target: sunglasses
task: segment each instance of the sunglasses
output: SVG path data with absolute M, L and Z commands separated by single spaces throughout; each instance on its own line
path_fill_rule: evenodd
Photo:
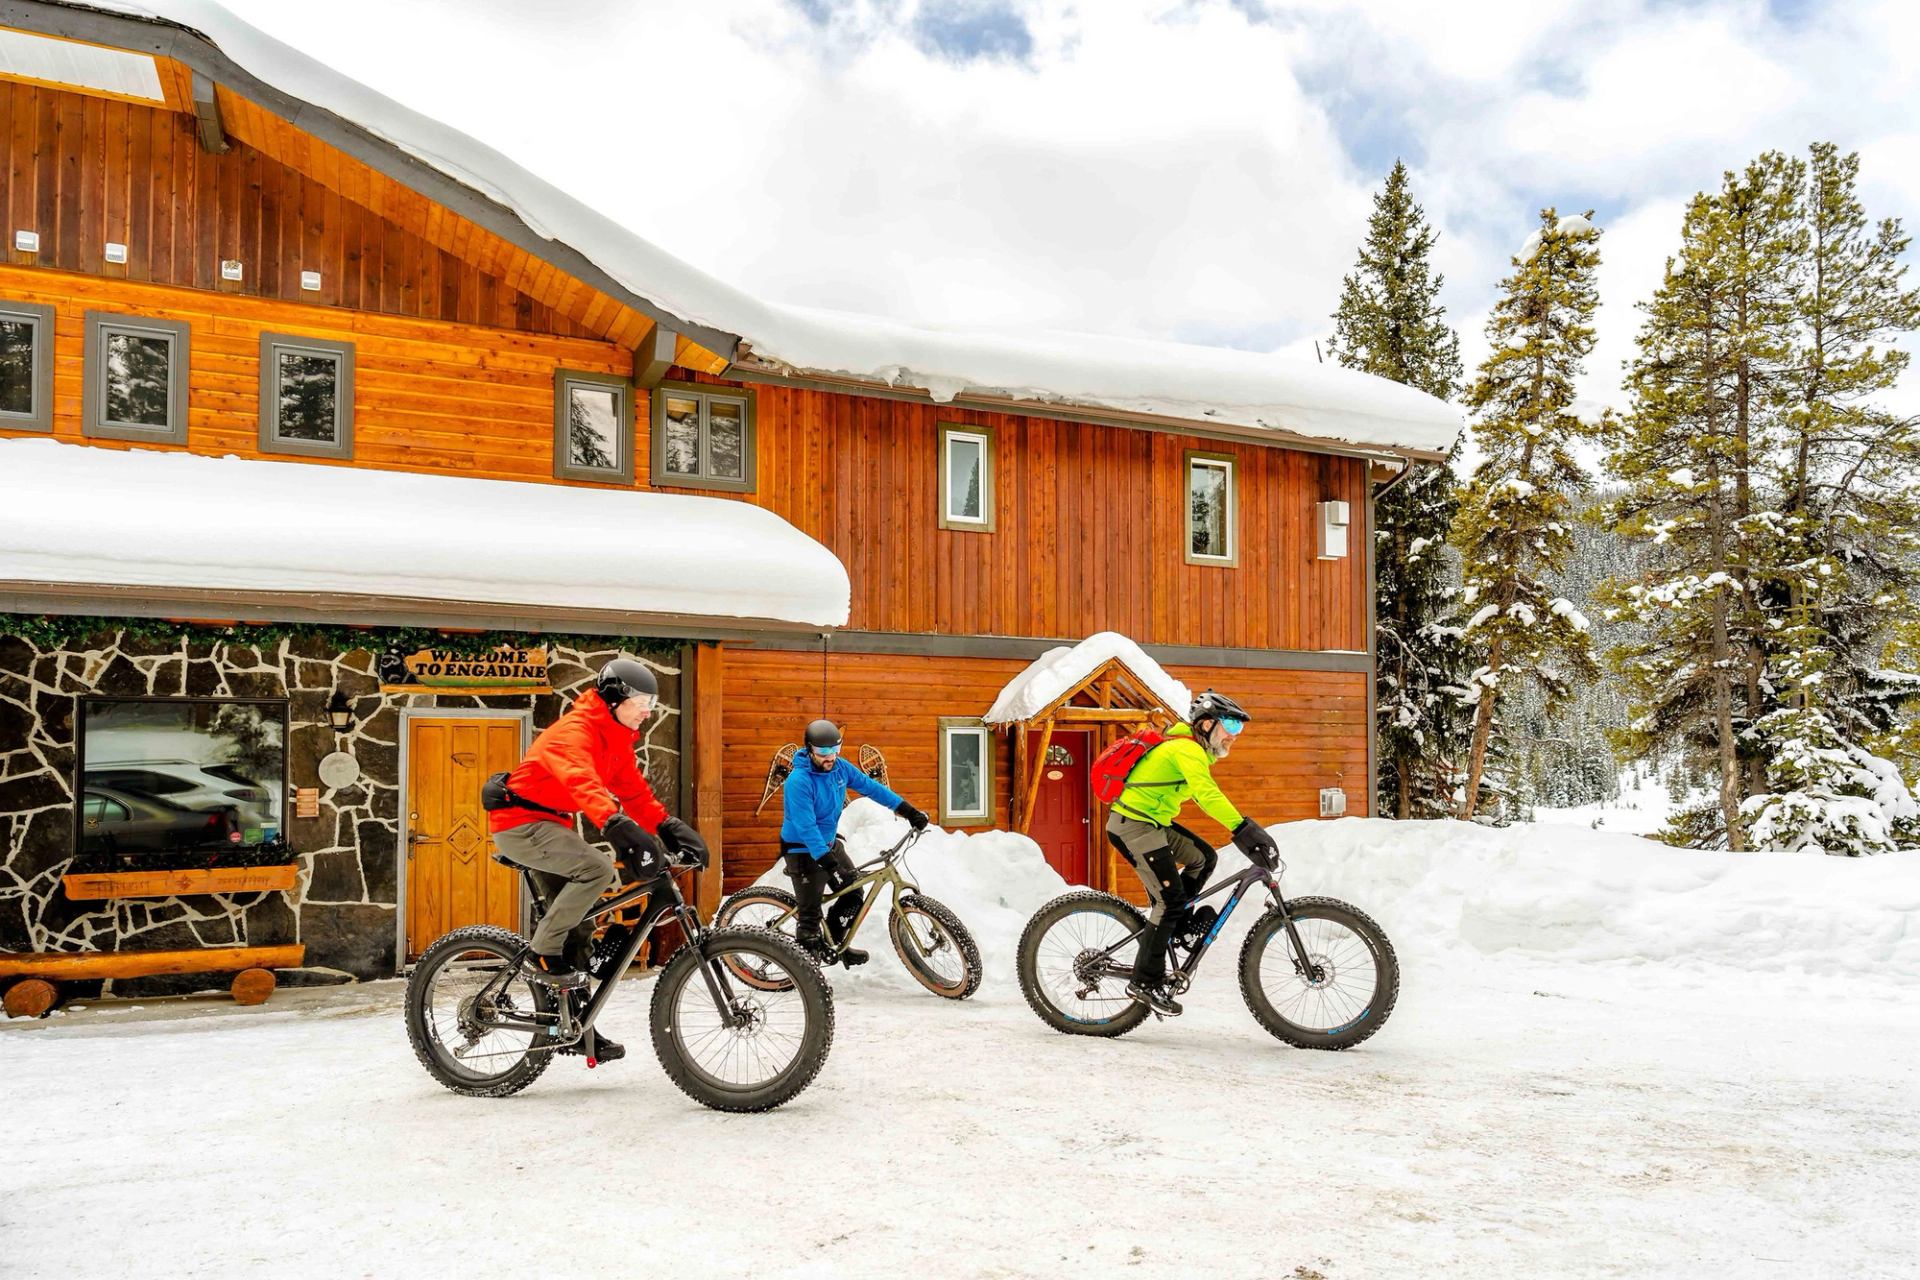
M 1239 718 L 1223 716 L 1218 719 L 1218 723 L 1229 736 L 1236 736 L 1245 729 L 1246 721 Z

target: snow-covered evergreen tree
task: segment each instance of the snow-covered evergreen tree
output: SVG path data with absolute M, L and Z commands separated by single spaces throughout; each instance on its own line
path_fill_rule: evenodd
M 1454 572 L 1446 547 L 1457 501 L 1450 465 L 1421 465 L 1382 494 L 1377 502 L 1375 543 L 1378 763 L 1377 811 L 1402 818 L 1439 816 L 1450 809 L 1450 795 L 1463 758 L 1464 728 L 1460 700 L 1444 691 L 1463 677 L 1458 628 L 1449 625 L 1455 606 Z M 1338 363 L 1415 387 L 1446 400 L 1456 396 L 1463 371 L 1457 339 L 1437 298 L 1444 280 L 1430 263 L 1436 235 L 1411 195 L 1406 165 L 1396 162 L 1379 193 L 1354 270 L 1345 277 L 1329 346 Z
M 1542 576 L 1560 565 L 1569 551 L 1571 506 L 1588 488 L 1588 476 L 1572 447 L 1607 430 L 1604 415 L 1575 410 L 1575 382 L 1594 343 L 1595 273 L 1599 262 L 1598 231 L 1587 215 L 1560 216 L 1550 207 L 1518 254 L 1485 330 L 1492 349 L 1467 393 L 1476 444 L 1483 456 L 1462 499 L 1453 534 L 1463 557 L 1463 609 L 1469 613 L 1464 636 L 1480 661 L 1465 687 L 1476 708 L 1466 776 L 1457 812 L 1468 819 L 1477 812 L 1501 695 L 1519 681 L 1536 681 L 1551 702 L 1565 692 L 1569 678 L 1595 673 L 1587 620 L 1573 602 L 1552 593 Z
M 1756 840 L 1770 847 L 1805 848 L 1854 855 L 1893 848 L 1898 824 L 1915 818 L 1915 801 L 1894 767 L 1870 748 L 1915 694 L 1912 677 L 1882 668 L 1890 629 L 1913 613 L 1920 545 L 1920 421 L 1889 412 L 1882 403 L 1910 359 L 1892 343 L 1920 327 L 1920 292 L 1905 287 L 1903 257 L 1909 242 L 1897 219 L 1871 224 L 1857 196 L 1858 157 L 1818 143 L 1811 149 L 1802 214 L 1805 239 L 1793 299 L 1795 341 L 1783 395 L 1783 444 L 1771 467 L 1780 508 L 1769 574 L 1780 608 L 1771 630 L 1781 704 L 1753 726 L 1768 758 L 1768 793 L 1750 797 L 1745 806 Z

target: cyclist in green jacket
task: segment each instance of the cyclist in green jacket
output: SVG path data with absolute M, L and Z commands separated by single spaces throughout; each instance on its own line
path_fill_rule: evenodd
M 1189 904 L 1205 886 L 1217 862 L 1217 853 L 1205 840 L 1174 821 L 1189 798 L 1232 834 L 1233 843 L 1252 860 L 1272 869 L 1277 863 L 1277 848 L 1261 825 L 1240 814 L 1212 778 L 1212 763 L 1225 757 L 1251 717 L 1230 698 L 1208 690 L 1194 699 L 1186 723 L 1172 727 L 1167 739 L 1142 756 L 1128 775 L 1125 788 L 1110 808 L 1107 829 L 1140 877 L 1152 902 L 1148 930 L 1142 935 L 1127 995 L 1160 1015 L 1177 1016 L 1183 1009 L 1166 988 L 1166 953 L 1168 940 L 1200 937 L 1217 915 L 1212 907 L 1194 913 Z

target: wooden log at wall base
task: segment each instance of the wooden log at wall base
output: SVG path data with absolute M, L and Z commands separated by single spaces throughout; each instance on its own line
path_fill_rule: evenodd
M 278 946 L 201 948 L 197 949 L 64 953 L 0 953 L 0 977 L 27 976 L 51 980 L 73 980 L 99 978 L 122 978 L 224 971 L 252 968 L 296 968 L 304 962 L 304 944 Z
M 9 987 L 0 1001 L 8 1017 L 42 1017 L 50 1011 L 56 1002 L 57 995 L 55 987 L 50 983 L 40 979 L 31 978 L 16 983 Z
M 75 901 L 135 897 L 157 897 L 197 894 L 222 894 L 288 890 L 294 887 L 297 868 L 292 864 L 276 866 L 70 874 L 64 877 L 66 896 Z
M 230 987 L 231 994 L 236 1004 L 247 1006 L 262 1004 L 271 996 L 277 986 L 277 979 L 269 969 L 256 967 L 245 969 L 236 975 Z

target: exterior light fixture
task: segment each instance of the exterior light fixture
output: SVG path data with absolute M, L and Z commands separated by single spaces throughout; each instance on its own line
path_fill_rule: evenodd
M 126 264 L 128 260 L 128 245 L 118 242 L 107 242 L 104 247 L 104 260 L 110 264 Z
M 322 280 L 321 273 L 316 271 L 301 271 L 300 276 L 300 288 L 305 291 L 319 291 L 322 286 Z
M 14 235 L 14 247 L 16 251 L 28 253 L 38 253 L 40 245 L 40 238 L 36 231 L 24 229 L 17 229 Z
M 336 734 L 344 734 L 353 727 L 354 720 L 351 708 L 343 691 L 336 688 L 327 708 L 328 720 Z
M 1334 559 L 1347 557 L 1348 551 L 1348 538 L 1350 519 L 1350 509 L 1348 502 L 1335 500 L 1317 503 L 1318 525 L 1318 559 Z
M 244 272 L 241 260 L 225 259 L 220 261 L 220 275 L 223 280 L 238 282 L 242 280 Z

